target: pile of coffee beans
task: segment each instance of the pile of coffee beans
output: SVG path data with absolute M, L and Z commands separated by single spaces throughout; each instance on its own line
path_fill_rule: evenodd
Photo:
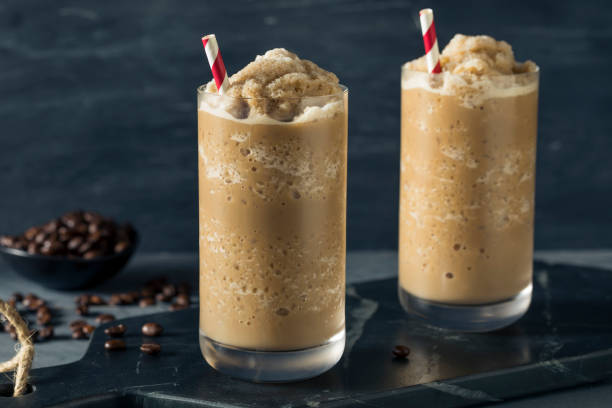
M 0 245 L 41 255 L 74 258 L 91 259 L 106 256 L 124 251 L 132 246 L 135 240 L 135 231 L 130 224 L 119 225 L 111 219 L 89 211 L 72 211 L 48 222 L 43 225 L 29 228 L 20 236 L 0 236 Z
M 78 295 L 75 299 L 75 313 L 83 318 L 70 322 L 69 326 L 72 333 L 72 338 L 76 340 L 85 340 L 90 338 L 97 326 L 86 322 L 85 318 L 95 318 L 95 324 L 99 325 L 111 322 L 116 319 L 114 315 L 100 311 L 98 307 L 103 307 L 108 305 L 149 307 L 161 302 L 169 304 L 169 310 L 174 311 L 188 308 L 190 304 L 190 286 L 186 283 L 174 284 L 169 282 L 166 277 L 161 276 L 146 282 L 140 290 L 112 294 L 107 300 L 99 295 L 87 293 Z M 8 302 L 16 308 L 29 324 L 28 315 L 33 315 L 39 328 L 31 331 L 33 340 L 47 340 L 54 337 L 54 313 L 45 300 L 32 293 L 25 295 L 18 293 L 14 293 Z M 158 323 L 146 323 L 142 329 L 142 334 L 148 336 L 160 336 L 164 330 Z M 118 338 L 123 336 L 127 329 L 123 324 L 105 329 L 106 334 L 113 338 Z M 160 346 L 153 343 L 147 343 L 141 348 L 144 353 L 151 354 L 159 354 Z M 7 323 L 0 325 L 0 332 L 4 330 L 17 340 L 17 335 L 14 327 Z M 119 350 L 118 342 L 112 342 L 112 350 Z M 98 311 L 93 312 L 92 308 Z

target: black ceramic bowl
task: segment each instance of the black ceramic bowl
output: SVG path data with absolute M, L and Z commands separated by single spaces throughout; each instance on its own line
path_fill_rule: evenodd
M 70 290 L 91 287 L 109 279 L 118 274 L 127 263 L 135 250 L 138 243 L 138 235 L 134 232 L 131 245 L 123 251 L 112 255 L 90 259 L 72 258 L 31 254 L 26 251 L 0 246 L 0 254 L 7 264 L 11 266 L 14 271 L 21 275 L 46 287 L 61 290 Z

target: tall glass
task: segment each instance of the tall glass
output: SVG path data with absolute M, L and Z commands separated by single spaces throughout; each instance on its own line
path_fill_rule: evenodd
M 205 92 L 201 86 L 198 91 L 200 297 L 200 346 L 206 361 L 217 370 L 239 378 L 263 382 L 284 382 L 313 377 L 331 368 L 341 358 L 345 340 L 345 288 L 346 200 L 348 89 L 330 96 L 261 100 L 265 106 L 295 108 L 300 114 L 287 123 L 265 116 L 247 115 L 248 105 L 245 100 Z
M 511 324 L 525 313 L 531 302 L 535 171 L 539 72 L 481 78 L 477 81 L 448 73 L 434 75 L 412 71 L 405 66 L 402 71 L 401 160 L 399 247 L 399 297 L 404 309 L 436 326 L 463 331 L 489 331 Z

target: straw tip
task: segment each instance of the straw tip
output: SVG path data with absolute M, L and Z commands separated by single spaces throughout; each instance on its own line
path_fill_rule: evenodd
M 210 34 L 202 36 L 202 40 L 207 40 L 211 38 L 215 38 L 215 34 Z
M 427 9 L 423 9 L 419 11 L 419 15 L 428 14 L 433 14 L 433 10 L 430 8 L 425 8 Z

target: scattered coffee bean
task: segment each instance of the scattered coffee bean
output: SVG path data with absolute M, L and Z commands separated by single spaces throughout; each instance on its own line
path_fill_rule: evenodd
M 143 335 L 147 336 L 154 337 L 161 335 L 163 332 L 163 327 L 159 324 L 154 322 L 150 322 L 143 325 L 141 330 Z
M 102 305 L 106 305 L 106 301 L 101 297 L 97 295 L 91 295 L 89 298 L 89 305 L 93 305 L 97 306 Z
M 22 294 L 18 292 L 14 292 L 10 298 L 10 300 L 14 300 L 16 302 L 22 302 L 24 298 Z
M 130 245 L 129 241 L 119 241 L 119 242 L 115 244 L 114 248 L 113 248 L 115 253 L 119 253 L 124 251 L 125 250 L 130 247 Z
M 49 313 L 44 313 L 46 314 L 37 315 L 37 323 L 40 325 L 46 325 L 50 323 L 52 319 L 52 315 Z
M 172 303 L 170 306 L 170 311 L 176 311 L 183 310 L 188 308 L 188 305 L 176 303 Z
M 104 348 L 109 351 L 123 350 L 126 348 L 126 344 L 124 340 L 120 339 L 110 339 L 112 340 L 107 340 L 104 344 Z
M 70 323 L 69 326 L 72 329 L 70 330 L 75 330 L 81 328 L 86 325 L 87 325 L 87 322 L 84 320 L 75 320 Z
M 406 346 L 402 345 L 396 345 L 392 351 L 392 353 L 396 358 L 400 358 L 400 359 L 409 357 L 410 352 L 410 348 Z
M 120 298 L 119 294 L 112 294 L 110 298 L 108 303 L 111 305 L 121 305 L 122 303 L 121 296 Z
M 152 297 L 144 297 L 140 299 L 139 304 L 140 307 L 146 307 L 151 306 L 156 304 L 156 302 L 154 298 Z
M 88 337 L 86 333 L 84 332 L 83 327 L 80 327 L 72 331 L 72 338 L 75 339 L 87 339 Z
M 98 324 L 102 324 L 110 322 L 115 320 L 115 316 L 111 314 L 101 314 L 97 316 L 96 321 Z
M 81 304 L 76 307 L 76 313 L 81 316 L 86 316 L 89 314 L 89 310 L 88 306 Z
M 94 332 L 96 327 L 92 325 L 87 324 L 83 326 L 82 325 L 81 329 L 85 335 L 86 334 L 89 337 Z
M 51 314 L 52 313 L 50 308 L 48 306 L 44 305 L 37 309 L 36 314 L 37 317 L 47 314 Z
M 36 301 L 39 300 L 37 296 L 31 293 L 30 293 L 23 297 L 22 303 L 23 305 L 24 306 L 28 308 L 29 308 L 30 304 L 31 304 Z
M 189 306 L 190 302 L 189 295 L 183 293 L 179 293 L 181 294 L 178 294 L 175 300 L 175 301 L 178 305 L 185 306 Z
M 53 338 L 54 334 L 54 330 L 53 326 L 46 326 L 42 328 L 41 328 L 39 332 L 39 338 L 42 340 L 47 340 Z
M 38 299 L 33 299 L 29 302 L 28 303 L 27 308 L 31 311 L 35 311 L 40 308 L 46 305 L 46 303 L 44 300 L 40 299 L 36 298 Z
M 125 325 L 121 324 L 118 324 L 120 325 L 110 327 L 105 329 L 104 333 L 111 337 L 122 337 L 125 333 L 127 329 Z
M 177 292 L 176 289 L 176 287 L 172 284 L 165 284 L 162 289 L 162 293 L 167 297 L 171 298 L 175 296 Z
M 161 350 L 161 346 L 159 344 L 155 343 L 145 343 L 141 345 L 140 350 L 144 353 L 150 355 L 155 355 L 159 354 Z
M 157 293 L 155 297 L 156 300 L 160 302 L 163 302 L 168 303 L 172 301 L 172 297 L 170 297 L 166 295 L 163 293 Z

